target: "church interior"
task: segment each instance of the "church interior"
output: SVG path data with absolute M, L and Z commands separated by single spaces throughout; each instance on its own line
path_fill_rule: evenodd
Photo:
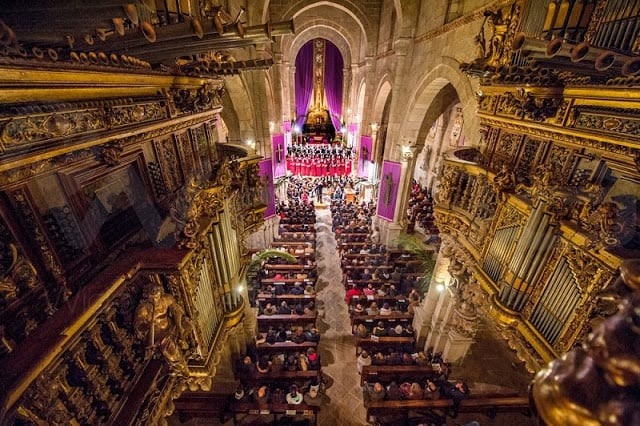
M 486 425 L 640 425 L 640 0 L 41 0 L 3 3 L 0 14 L 0 422 L 5 425 Z

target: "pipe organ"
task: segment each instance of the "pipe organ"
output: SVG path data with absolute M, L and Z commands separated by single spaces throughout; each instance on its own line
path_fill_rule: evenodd
M 544 337 L 546 341 L 553 345 L 560 334 L 570 316 L 580 301 L 582 296 L 578 286 L 572 273 L 566 258 L 561 258 L 555 267 L 545 288 L 531 316 L 531 323 Z
M 517 240 L 516 236 L 520 233 L 520 227 L 517 225 L 511 225 L 496 231 L 483 260 L 483 269 L 491 278 L 495 283 L 502 275 L 506 266 L 505 262 L 509 259 L 508 255 L 513 242 Z
M 38 63 L 38 67 L 20 69 L 4 50 L 0 54 L 1 87 L 14 86 L 13 90 L 0 90 L 0 374 L 2 407 L 1 424 L 103 424 L 160 424 L 172 410 L 172 402 L 185 388 L 209 390 L 219 362 L 230 363 L 230 359 L 221 360 L 222 344 L 230 333 L 242 347 L 245 332 L 237 333 L 245 310 L 238 282 L 248 258 L 240 245 L 247 233 L 263 222 L 262 188 L 256 181 L 259 157 L 238 146 L 219 147 L 213 130 L 224 92 L 223 81 L 128 69 L 118 72 L 93 63 L 68 67 L 56 61 Z
M 477 107 L 484 129 L 484 143 L 473 165 L 452 151 L 444 160 L 444 168 L 435 196 L 435 218 L 441 232 L 456 244 L 455 252 L 492 302 L 487 312 L 503 326 L 503 335 L 533 372 L 583 339 L 589 333 L 592 320 L 602 313 L 594 309 L 597 293 L 611 284 L 619 267 L 626 259 L 640 257 L 640 237 L 636 220 L 640 177 L 638 139 L 635 129 L 637 105 L 628 101 L 638 89 L 635 79 L 640 61 L 636 45 L 639 14 L 638 2 L 572 1 L 522 1 L 485 13 L 484 25 L 476 40 L 482 42 L 486 36 L 485 56 L 461 65 L 461 69 L 481 81 Z M 489 215 L 477 216 L 477 203 L 483 198 L 494 202 Z M 478 195 L 477 183 L 483 175 L 487 182 Z

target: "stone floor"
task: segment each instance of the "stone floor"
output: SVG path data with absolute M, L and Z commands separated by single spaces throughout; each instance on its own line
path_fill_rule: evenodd
M 316 228 L 316 258 L 318 266 L 317 297 L 319 315 L 317 325 L 322 334 L 319 349 L 322 359 L 322 369 L 326 384 L 327 403 L 322 407 L 318 417 L 318 425 L 346 426 L 351 425 L 367 425 L 366 416 L 356 368 L 355 349 L 349 323 L 349 316 L 344 300 L 345 292 L 342 282 L 342 275 L 336 242 L 331 227 L 331 217 L 329 208 L 318 208 Z M 526 392 L 530 377 L 516 357 L 489 322 L 483 322 L 475 343 L 463 361 L 453 367 L 453 373 L 450 379 L 463 378 L 470 384 L 471 392 Z M 448 425 L 463 425 L 475 420 L 482 425 L 532 425 L 536 424 L 532 419 L 519 415 L 503 414 L 494 419 L 479 415 L 460 414 L 456 419 L 448 419 Z M 217 424 L 214 420 L 206 421 L 190 421 L 190 425 L 210 425 Z

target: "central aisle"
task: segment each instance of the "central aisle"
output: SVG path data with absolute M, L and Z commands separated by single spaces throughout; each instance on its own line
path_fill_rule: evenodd
M 319 345 L 323 365 L 322 369 L 327 388 L 326 393 L 328 401 L 321 409 L 318 420 L 318 425 L 365 425 L 365 412 L 360 384 L 360 378 L 357 372 L 354 341 L 351 331 L 349 315 L 344 301 L 345 291 L 342 282 L 342 274 L 336 240 L 331 228 L 331 213 L 329 209 L 316 207 L 316 259 L 318 270 L 318 279 L 316 284 L 319 315 L 317 325 L 322 335 Z

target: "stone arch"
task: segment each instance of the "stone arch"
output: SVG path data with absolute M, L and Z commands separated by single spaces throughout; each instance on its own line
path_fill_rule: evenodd
M 242 143 L 247 139 L 251 139 L 255 140 L 256 136 L 254 102 L 250 101 L 251 97 L 247 87 L 247 83 L 242 75 L 235 75 L 237 76 L 225 77 L 225 84 L 226 88 L 225 95 L 229 102 L 223 102 L 223 108 L 221 116 L 229 128 L 229 142 Z
M 391 79 L 388 73 L 383 75 L 379 82 L 377 89 L 374 95 L 373 102 L 373 106 L 370 112 L 371 121 L 374 121 L 380 124 L 381 123 L 383 110 L 388 98 L 388 97 L 392 90 L 392 86 Z
M 375 30 L 376 24 L 371 22 L 368 16 L 365 5 L 360 2 L 346 0 L 326 1 L 303 0 L 296 2 L 290 3 L 281 16 L 282 20 L 292 19 L 311 9 L 318 7 L 324 7 L 328 6 L 334 8 L 343 12 L 352 18 L 361 31 L 365 38 L 364 46 L 367 46 L 369 40 L 375 40 L 376 31 Z
M 471 84 L 466 76 L 459 71 L 459 63 L 450 57 L 442 57 L 441 63 L 419 80 L 417 86 L 408 103 L 407 114 L 401 126 L 402 131 L 399 140 L 406 139 L 419 142 L 423 141 L 429 129 L 431 123 L 436 120 L 443 111 L 442 106 L 446 99 L 456 95 L 462 105 L 465 119 L 463 132 L 472 145 L 477 146 L 480 138 L 480 123 L 476 113 L 476 101 Z M 423 147 L 418 146 L 418 151 Z
M 343 58 L 344 66 L 347 67 L 352 63 L 352 53 L 355 41 L 347 37 L 340 26 L 332 22 L 321 19 L 307 22 L 302 28 L 298 30 L 295 37 L 291 37 L 286 41 L 283 40 L 281 47 L 284 57 L 291 58 L 293 63 L 298 52 L 305 43 L 316 38 L 323 38 L 334 44 L 340 52 Z

